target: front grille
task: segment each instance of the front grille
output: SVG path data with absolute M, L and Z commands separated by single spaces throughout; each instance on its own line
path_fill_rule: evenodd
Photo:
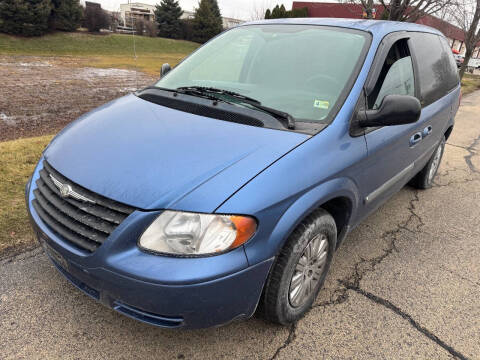
M 37 213 L 49 228 L 65 240 L 82 250 L 89 252 L 94 252 L 126 217 L 133 212 L 134 208 L 114 201 L 94 193 L 68 180 L 44 161 L 40 176 L 36 183 L 37 187 L 34 191 L 34 199 L 32 203 Z M 71 191 L 68 196 L 62 196 L 61 189 L 62 185 Z

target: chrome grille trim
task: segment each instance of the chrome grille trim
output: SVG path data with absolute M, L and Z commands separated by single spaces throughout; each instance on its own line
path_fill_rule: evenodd
M 80 250 L 91 253 L 95 251 L 108 237 L 125 218 L 135 210 L 134 208 L 106 198 L 88 190 L 74 183 L 59 173 L 44 160 L 40 176 L 36 181 L 36 187 L 33 191 L 34 198 L 32 204 L 38 215 L 47 226 L 64 240 L 70 243 Z

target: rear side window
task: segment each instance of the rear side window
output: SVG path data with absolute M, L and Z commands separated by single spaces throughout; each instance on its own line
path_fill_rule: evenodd
M 458 84 L 459 80 L 454 60 L 451 51 L 440 36 L 428 33 L 411 33 L 414 50 L 418 65 L 418 73 L 422 105 L 426 106 L 444 96 Z

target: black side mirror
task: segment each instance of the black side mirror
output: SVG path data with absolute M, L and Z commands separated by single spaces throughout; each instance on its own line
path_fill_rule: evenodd
M 171 67 L 168 63 L 164 63 L 161 68 L 161 72 L 160 73 L 161 77 L 165 76 L 171 69 Z
M 375 110 L 365 110 L 361 111 L 357 114 L 358 124 L 362 127 L 369 127 L 386 126 L 407 124 L 416 122 L 419 119 L 421 111 L 421 105 L 419 100 L 413 96 L 403 95 L 386 95 L 384 98 L 379 108 Z

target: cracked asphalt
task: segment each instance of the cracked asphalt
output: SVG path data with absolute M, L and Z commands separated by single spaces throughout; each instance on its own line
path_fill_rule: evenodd
M 96 359 L 100 358 L 213 359 L 228 358 L 251 359 L 410 359 L 480 359 L 480 111 L 480 91 L 464 97 L 456 122 L 456 126 L 448 142 L 435 187 L 425 192 L 406 187 L 350 234 L 336 253 L 329 276 L 314 306 L 305 318 L 290 327 L 276 326 L 255 318 L 218 328 L 196 331 L 174 331 L 160 329 L 136 322 L 102 306 L 81 293 L 60 276 L 39 249 L 0 262 L 0 358 L 10 359 L 29 358 Z

